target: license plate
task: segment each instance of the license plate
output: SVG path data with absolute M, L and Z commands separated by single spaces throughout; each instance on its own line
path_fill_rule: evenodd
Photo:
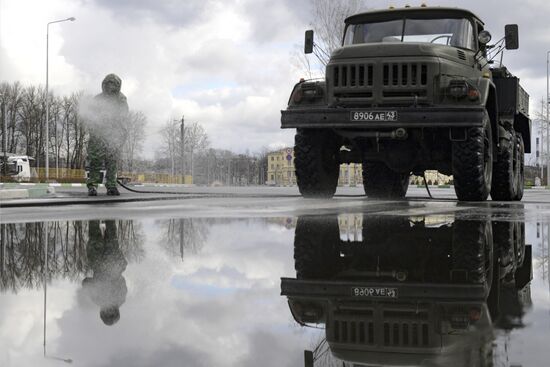
M 350 117 L 351 121 L 397 121 L 398 117 L 397 111 L 352 111 Z
M 379 298 L 396 299 L 398 298 L 398 292 L 397 288 L 375 287 L 352 287 L 351 290 L 352 296 L 357 297 Z

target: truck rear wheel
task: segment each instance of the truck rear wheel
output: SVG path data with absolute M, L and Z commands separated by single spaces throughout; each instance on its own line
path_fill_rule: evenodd
M 303 197 L 308 198 L 330 198 L 334 195 L 338 183 L 339 173 L 338 150 L 337 137 L 329 131 L 309 130 L 299 130 L 295 137 L 295 165 L 297 182 L 299 190 Z
M 409 184 L 409 174 L 396 172 L 387 167 L 383 162 L 363 162 L 362 170 L 363 174 L 363 179 L 364 191 L 369 198 L 401 198 L 405 197 Z
M 452 168 L 454 180 L 455 193 L 460 201 L 482 201 L 486 200 L 491 190 L 492 176 L 492 167 L 493 147 L 491 129 L 487 113 L 485 113 L 482 127 L 473 127 L 468 129 L 467 133 L 467 137 L 465 141 L 455 141 L 452 145 Z
M 493 166 L 493 178 L 491 190 L 491 197 L 493 200 L 506 201 L 516 200 L 518 186 L 519 164 L 518 149 L 516 149 L 516 138 L 515 134 L 512 134 L 511 139 L 501 141 L 501 148 L 497 153 L 497 160 Z

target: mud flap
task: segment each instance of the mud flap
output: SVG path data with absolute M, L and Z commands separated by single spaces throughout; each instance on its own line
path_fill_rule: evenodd
M 516 289 L 520 290 L 524 288 L 528 284 L 530 283 L 533 277 L 532 258 L 532 245 L 525 245 L 525 255 L 523 263 L 515 272 L 515 281 Z

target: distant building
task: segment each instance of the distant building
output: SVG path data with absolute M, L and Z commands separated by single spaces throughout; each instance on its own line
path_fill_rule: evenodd
M 535 166 L 539 167 L 542 163 L 546 164 L 546 159 L 543 160 L 543 154 L 545 159 L 548 156 L 546 149 L 547 145 L 546 138 L 546 133 L 544 130 L 544 140 L 541 133 L 542 120 L 533 120 L 531 130 L 531 153 L 526 153 L 525 158 L 525 164 L 529 166 Z
M 294 161 L 294 152 L 292 147 L 287 147 L 267 154 L 268 168 L 266 184 L 274 186 L 296 186 L 296 179 Z M 363 182 L 362 177 L 362 165 L 354 163 L 340 165 L 339 179 L 338 186 L 362 186 Z M 448 176 L 440 173 L 434 170 L 428 170 L 425 174 L 429 184 L 436 185 L 444 185 L 452 183 L 452 176 Z M 411 175 L 411 184 L 423 184 L 423 178 Z
M 293 148 L 284 148 L 270 153 L 267 155 L 268 165 L 267 180 L 265 184 L 279 186 L 296 186 L 296 180 L 294 162 L 294 153 Z
M 296 186 L 296 179 L 294 161 L 294 150 L 290 146 L 282 149 L 269 153 L 267 157 L 268 161 L 267 184 L 277 186 Z M 362 173 L 361 164 L 340 164 L 339 186 L 351 186 L 362 185 Z
M 445 175 L 436 170 L 426 170 L 424 174 L 429 185 L 449 185 L 453 183 L 453 176 Z M 424 185 L 424 179 L 422 176 L 418 176 L 412 175 L 410 180 L 411 184 Z

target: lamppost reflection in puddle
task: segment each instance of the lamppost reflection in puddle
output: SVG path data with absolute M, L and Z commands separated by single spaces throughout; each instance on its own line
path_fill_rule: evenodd
M 43 283 L 44 299 L 43 312 L 43 350 L 44 358 L 49 359 L 61 361 L 67 363 L 71 363 L 74 361 L 70 358 L 63 358 L 55 356 L 51 356 L 47 354 L 47 324 L 46 320 L 47 316 L 47 292 L 48 270 L 48 263 L 49 241 L 48 231 L 49 227 L 46 221 L 43 225 L 42 231 L 44 247 L 44 260 Z

